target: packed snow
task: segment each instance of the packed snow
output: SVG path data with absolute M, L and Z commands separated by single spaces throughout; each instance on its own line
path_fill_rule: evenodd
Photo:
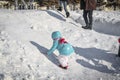
M 70 11 L 71 16 L 68 18 L 64 18 L 65 14 L 54 10 L 5 10 L 1 9 L 0 12 L 0 80 L 120 80 L 120 58 L 115 56 L 118 54 L 118 48 L 120 44 L 118 43 L 118 39 L 120 36 L 120 12 L 118 11 L 104 12 L 106 11 L 94 11 L 93 18 L 94 18 L 93 23 L 93 30 L 86 30 L 80 27 L 83 25 L 85 25 L 82 14 L 82 11 Z M 59 68 L 58 65 L 57 57 L 59 54 L 57 50 L 51 55 L 48 56 L 46 53 L 50 48 L 52 45 L 51 33 L 54 31 L 60 31 L 63 37 L 73 46 L 75 50 L 74 54 L 70 56 L 69 61 L 69 68 L 66 70 Z

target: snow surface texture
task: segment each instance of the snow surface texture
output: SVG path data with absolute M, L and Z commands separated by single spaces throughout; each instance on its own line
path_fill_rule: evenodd
M 23 10 L 24 11 L 15 10 L 17 11 L 11 10 L 0 10 L 0 80 L 120 80 L 120 58 L 115 56 L 118 52 L 118 48 L 119 44 L 118 41 L 117 41 L 120 35 L 120 12 L 113 12 L 95 11 L 93 17 L 94 15 L 94 21 L 93 30 L 85 30 L 81 28 L 81 25 L 84 25 L 84 21 L 82 15 L 82 11 L 74 12 L 69 12 L 71 13 L 71 17 L 66 19 L 64 16 L 59 13 L 60 12 L 50 10 L 46 11 L 28 10 L 29 11 Z M 52 44 L 51 33 L 54 31 L 59 31 L 63 34 L 62 35 L 68 42 L 72 44 L 75 50 L 75 53 L 70 57 L 69 62 L 69 68 L 68 70 L 64 70 L 58 67 L 57 55 L 58 57 L 59 53 L 56 51 L 51 55 L 50 56 L 46 55 L 46 53 L 51 46 Z

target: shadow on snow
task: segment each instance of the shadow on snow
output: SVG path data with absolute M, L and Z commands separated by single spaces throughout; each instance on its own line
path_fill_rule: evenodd
M 74 47 L 76 55 L 77 54 L 78 54 L 88 60 L 89 61 L 86 61 L 82 59 L 77 59 L 76 62 L 85 67 L 96 70 L 101 72 L 108 73 L 114 73 L 117 69 L 118 67 L 119 69 L 119 65 L 117 64 L 115 54 L 110 53 L 107 51 L 95 48 L 86 48 Z M 45 56 L 46 56 L 47 59 L 51 61 L 51 62 L 57 66 L 59 63 L 56 57 L 57 57 L 53 52 L 53 54 L 48 56 L 47 53 L 48 49 L 40 45 L 33 41 L 30 41 L 30 43 L 34 45 L 40 52 L 41 53 Z M 114 68 L 115 69 L 110 69 L 109 66 L 107 66 L 106 62 L 104 66 L 104 61 L 113 64 L 110 66 Z M 90 61 L 91 61 L 95 64 L 94 65 L 89 62 Z
M 95 48 L 86 48 L 74 47 L 76 55 L 77 54 L 78 54 L 88 60 L 89 61 L 86 61 L 82 59 L 77 59 L 76 62 L 85 67 L 96 70 L 101 72 L 108 73 L 113 73 L 118 69 L 115 69 L 119 67 L 117 63 L 116 62 L 115 57 L 116 59 L 115 54 L 110 53 L 104 50 L 102 50 Z M 105 62 L 108 62 L 113 64 L 110 66 L 114 68 L 114 70 L 112 69 L 113 70 L 109 69 L 109 65 L 108 67 L 107 64 Z M 94 64 L 92 64 L 89 62 L 90 61 Z M 105 63 L 106 65 L 103 64 Z
M 48 60 L 49 60 L 57 66 L 58 65 L 58 61 L 56 57 L 57 57 L 54 53 L 48 56 L 47 53 L 48 49 L 40 45 L 33 41 L 30 41 L 30 43 L 34 45 L 40 52 L 41 53 L 45 56 L 46 56 Z
M 60 20 L 65 21 L 67 21 L 61 16 L 63 16 L 59 11 L 58 14 L 54 12 L 50 11 L 47 11 L 48 14 Z M 56 12 L 57 12 L 57 11 L 56 10 Z M 60 15 L 59 16 L 59 14 L 60 14 Z
M 106 21 L 102 22 L 95 21 L 94 24 L 93 29 L 98 32 L 101 33 L 107 34 L 115 36 L 120 36 L 120 22 L 115 23 L 107 22 Z

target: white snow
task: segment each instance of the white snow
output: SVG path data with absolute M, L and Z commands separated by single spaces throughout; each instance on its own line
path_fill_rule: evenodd
M 115 56 L 118 54 L 118 48 L 119 46 L 118 39 L 120 35 L 120 12 L 118 11 L 109 12 L 101 11 L 94 11 L 94 19 L 93 30 L 86 30 L 81 28 L 82 25 L 84 25 L 84 21 L 82 15 L 82 11 L 71 11 L 71 17 L 69 18 L 65 18 L 62 14 L 52 10 L 43 11 L 39 10 L 15 10 L 17 11 L 11 10 L 5 10 L 1 9 L 0 12 L 0 80 L 4 79 L 5 80 L 120 80 L 120 58 Z M 63 37 L 71 44 L 72 44 L 75 50 L 75 54 L 72 55 L 69 60 L 69 68 L 68 70 L 64 70 L 58 67 L 58 63 L 56 58 L 59 54 L 56 50 L 51 56 L 46 55 L 47 50 L 52 46 L 51 32 L 55 31 L 59 31 L 61 32 Z

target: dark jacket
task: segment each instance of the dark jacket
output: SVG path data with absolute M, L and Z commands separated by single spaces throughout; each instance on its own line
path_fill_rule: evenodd
M 84 0 L 80 0 L 80 9 L 85 9 L 86 5 Z
M 91 10 L 95 10 L 96 8 L 96 1 L 94 0 L 80 0 L 80 9 Z

